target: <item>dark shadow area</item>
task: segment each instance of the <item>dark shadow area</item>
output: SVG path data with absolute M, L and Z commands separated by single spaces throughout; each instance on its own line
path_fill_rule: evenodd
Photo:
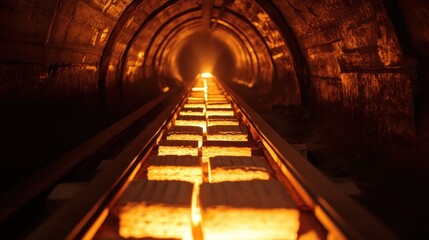
M 145 86 L 134 87 L 126 85 L 123 92 L 116 90 L 107 92 L 107 102 L 101 102 L 97 93 L 83 94 L 79 96 L 61 97 L 52 98 L 44 97 L 21 98 L 2 100 L 0 106 L 2 112 L 0 120 L 0 150 L 1 154 L 0 165 L 0 192 L 2 192 L 63 155 L 67 152 L 141 106 L 160 94 L 154 91 L 143 91 Z

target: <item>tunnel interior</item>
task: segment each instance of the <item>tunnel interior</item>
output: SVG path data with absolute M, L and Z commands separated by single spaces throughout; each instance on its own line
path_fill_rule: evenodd
M 429 211 L 407 210 L 393 211 L 400 206 L 426 206 L 428 158 L 429 134 L 428 62 L 429 58 L 429 3 L 417 0 L 374 1 L 300 0 L 279 1 L 245 0 L 113 0 L 75 0 L 19 1 L 8 0 L 0 2 L 0 104 L 2 111 L 0 126 L 1 136 L 0 191 L 9 188 L 93 135 L 160 95 L 181 88 L 202 72 L 210 72 L 237 92 L 269 122 L 291 144 L 305 145 L 309 152 L 309 160 L 327 175 L 334 178 L 353 178 L 365 194 L 359 201 L 401 236 L 416 236 L 429 233 L 421 230 L 424 224 L 423 217 Z M 404 221 L 410 218 L 416 220 L 404 225 Z
M 209 34 L 201 33 L 195 33 L 180 43 L 182 46 L 177 47 L 176 53 L 172 53 L 173 56 L 177 54 L 177 57 L 173 57 L 176 61 L 170 65 L 177 70 L 169 70 L 173 72 L 176 71 L 179 73 L 180 79 L 187 81 L 193 80 L 197 75 L 203 72 L 209 72 L 226 81 L 231 81 L 236 71 L 236 59 L 230 48 L 225 43 Z

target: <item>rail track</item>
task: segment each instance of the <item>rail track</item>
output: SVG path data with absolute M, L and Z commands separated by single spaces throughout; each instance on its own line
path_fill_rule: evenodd
M 143 126 L 112 159 L 104 162 L 94 177 L 86 184 L 72 183 L 65 190 L 70 193 L 74 187 L 79 186 L 75 194 L 26 236 L 29 239 L 110 239 L 133 238 L 178 239 L 396 239 L 391 233 L 369 213 L 340 191 L 280 136 L 253 110 L 230 89 L 219 82 L 212 76 L 203 74 L 198 77 L 192 85 L 174 97 L 170 104 L 164 104 L 163 109 L 151 123 Z M 79 147 L 66 159 L 87 158 L 99 148 L 106 148 L 107 140 L 116 137 L 125 130 L 125 126 L 134 124 L 141 115 L 137 114 L 92 142 L 91 147 Z M 143 112 L 147 112 L 163 100 L 157 100 Z M 51 189 L 46 182 L 44 191 L 50 190 L 49 196 L 55 195 Z M 55 178 L 59 179 L 65 176 L 66 168 Z M 81 157 L 82 149 L 86 149 L 87 154 Z

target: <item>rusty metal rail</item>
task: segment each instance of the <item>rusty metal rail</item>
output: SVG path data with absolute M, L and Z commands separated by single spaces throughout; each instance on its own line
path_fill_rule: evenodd
M 90 182 L 86 188 L 55 213 L 29 236 L 29 239 L 74 239 L 83 237 L 85 233 L 98 218 L 102 216 L 108 203 L 118 192 L 122 191 L 129 177 L 141 163 L 138 160 L 148 154 L 153 147 L 157 139 L 160 135 L 173 116 L 174 111 L 182 102 L 185 95 L 189 89 L 185 89 L 177 94 L 171 104 L 165 107 L 165 110 L 142 132 L 117 156 L 109 167 L 98 175 L 94 180 Z
M 134 112 L 83 143 L 70 151 L 58 159 L 51 163 L 0 195 L 0 223 L 6 222 L 10 217 L 45 191 L 51 187 L 75 168 L 88 159 L 92 157 L 103 148 L 113 143 L 113 141 L 131 126 L 165 100 L 170 94 L 164 94 L 152 100 Z

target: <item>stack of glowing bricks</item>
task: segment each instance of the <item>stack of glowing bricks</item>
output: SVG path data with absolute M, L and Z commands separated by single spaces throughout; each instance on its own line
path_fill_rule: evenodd
M 299 212 L 284 186 L 273 177 L 273 173 L 266 159 L 262 157 L 252 156 L 252 148 L 248 138 L 250 132 L 241 123 L 223 89 L 212 76 L 203 74 L 197 81 L 172 126 L 167 132 L 166 136 L 159 144 L 157 156 L 151 158 L 147 171 L 147 180 L 133 180 L 119 201 L 120 208 L 119 219 L 119 233 L 122 238 L 194 239 L 246 239 L 296 239 L 299 226 Z

